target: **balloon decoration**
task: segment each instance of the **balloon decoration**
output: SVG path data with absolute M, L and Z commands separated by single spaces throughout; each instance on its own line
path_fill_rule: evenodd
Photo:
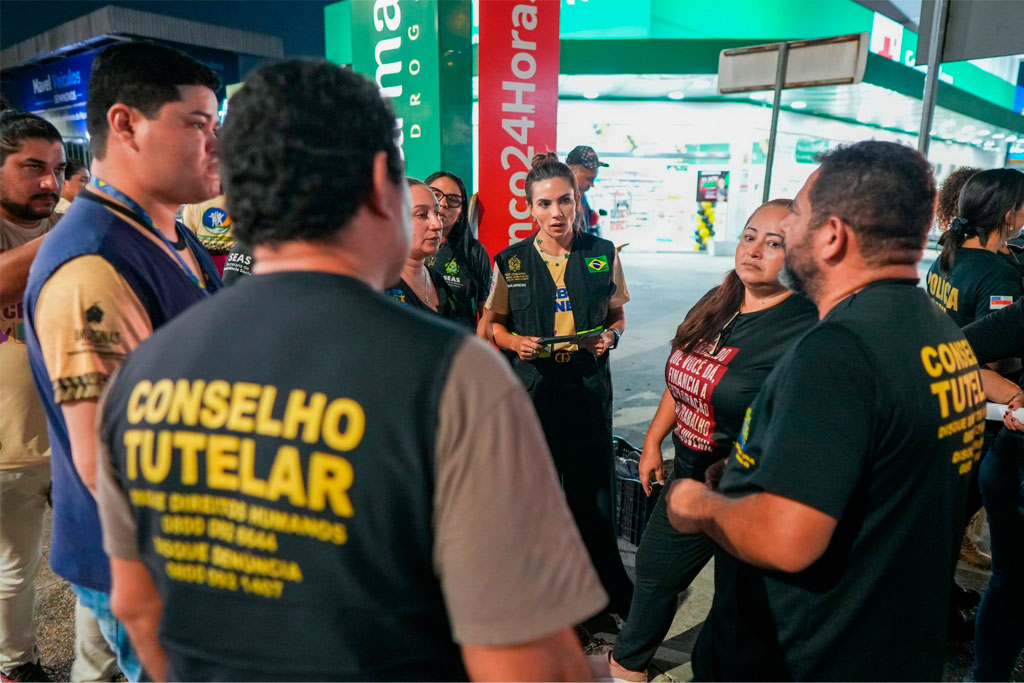
M 715 202 L 707 201 L 700 202 L 697 214 L 697 224 L 693 234 L 695 242 L 694 250 L 702 252 L 707 251 L 708 244 L 713 238 L 715 234 L 714 230 L 715 220 Z

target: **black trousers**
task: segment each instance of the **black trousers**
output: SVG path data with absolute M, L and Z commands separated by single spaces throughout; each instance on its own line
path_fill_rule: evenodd
M 542 426 L 567 502 L 588 552 L 610 600 L 609 611 L 626 615 L 632 598 L 633 586 L 622 563 L 615 534 L 611 414 L 612 392 L 607 356 L 596 358 L 589 352 L 582 351 L 560 356 L 563 362 L 551 358 L 528 362 L 514 360 L 513 366 L 531 397 Z
M 613 658 L 622 666 L 633 671 L 645 671 L 665 638 L 677 611 L 679 594 L 686 590 L 713 555 L 713 546 L 704 534 L 682 534 L 672 527 L 667 516 L 666 485 L 645 528 L 636 556 L 636 583 L 628 619 L 621 630 L 613 651 Z M 673 433 L 676 450 L 674 478 L 688 477 L 703 481 L 704 471 L 710 462 L 694 458 L 692 453 L 683 448 Z

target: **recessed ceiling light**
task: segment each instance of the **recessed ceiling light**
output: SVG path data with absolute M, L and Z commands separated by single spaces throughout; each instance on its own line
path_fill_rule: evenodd
M 986 130 L 981 130 L 977 132 L 977 135 L 982 136 L 986 136 L 992 133 L 991 132 L 990 130 L 984 129 Z
M 595 90 L 583 90 L 582 96 L 587 99 L 595 99 L 599 97 L 599 93 Z
M 1006 137 L 1004 133 L 996 133 L 992 135 L 993 140 L 994 139 L 1001 139 L 1005 137 Z
M 929 131 L 929 135 L 934 136 L 938 134 L 938 131 L 933 129 Z
M 1018 137 L 1014 135 L 1010 136 L 1009 135 L 1006 139 L 1007 142 L 1016 142 L 1018 139 Z
M 684 92 L 677 90 L 667 93 L 667 98 L 674 100 L 682 100 L 685 96 Z
M 765 101 L 769 99 L 769 94 L 764 92 L 755 92 L 750 95 L 751 99 L 761 101 Z
M 804 101 L 793 101 L 790 106 L 794 109 L 804 109 L 807 107 L 807 103 Z
M 945 127 L 951 126 L 955 125 L 955 120 L 951 119 L 948 119 L 943 121 L 941 125 Z
M 976 145 L 980 145 L 982 142 L 983 141 L 979 138 L 976 138 L 971 142 Z
M 963 125 L 962 130 L 966 132 L 972 132 L 975 130 L 975 126 L 971 125 L 972 124 L 968 124 L 964 126 Z

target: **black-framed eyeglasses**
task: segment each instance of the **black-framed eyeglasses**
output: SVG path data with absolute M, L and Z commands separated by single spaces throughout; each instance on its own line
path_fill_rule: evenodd
M 446 194 L 439 189 L 432 187 L 430 188 L 438 202 L 445 200 L 449 208 L 458 208 L 462 206 L 463 202 L 461 195 L 457 194 Z

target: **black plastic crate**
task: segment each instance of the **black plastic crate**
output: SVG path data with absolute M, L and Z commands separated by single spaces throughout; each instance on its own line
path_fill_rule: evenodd
M 651 497 L 646 497 L 639 479 L 638 467 L 642 451 L 620 437 L 613 435 L 613 448 L 615 471 L 615 491 L 616 525 L 617 536 L 634 545 L 638 545 L 662 488 L 660 484 L 654 483 Z

